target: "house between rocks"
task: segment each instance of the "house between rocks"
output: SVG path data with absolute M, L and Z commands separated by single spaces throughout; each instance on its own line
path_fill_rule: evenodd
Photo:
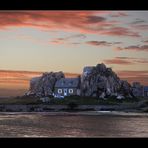
M 64 98 L 65 96 L 69 96 L 80 95 L 80 78 L 78 77 L 76 78 L 62 78 L 56 82 L 53 95 L 55 98 Z
M 75 77 L 77 78 L 63 78 L 57 81 L 55 85 L 53 96 L 56 98 L 64 98 L 66 96 L 72 96 L 76 95 L 79 96 L 81 95 L 81 91 L 80 87 L 81 83 L 81 78 L 79 77 Z M 94 67 L 95 66 L 87 66 L 83 68 L 83 72 L 82 75 L 86 76 L 91 73 L 91 72 Z

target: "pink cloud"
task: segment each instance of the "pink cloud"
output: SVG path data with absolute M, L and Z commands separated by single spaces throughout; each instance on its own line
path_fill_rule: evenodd
M 94 40 L 96 41 L 87 41 L 84 43 L 94 46 L 110 46 L 118 44 L 121 44 L 123 42 L 112 42 L 102 41 L 98 41 Z
M 72 42 L 74 41 L 70 42 L 71 40 L 72 38 L 72 40 L 75 39 L 85 39 L 86 37 L 86 35 L 82 34 L 76 34 L 74 35 L 68 36 L 66 37 L 56 38 L 51 41 L 50 42 L 50 43 L 55 44 L 66 44 L 64 43 L 72 44 L 76 44 L 74 45 L 79 44 L 81 43 L 76 42 Z
M 54 44 L 58 44 L 56 45 L 60 44 L 64 44 L 65 42 L 65 40 L 63 39 L 58 38 L 56 39 L 55 39 L 49 42 L 49 43 Z
M 136 37 L 140 37 L 139 33 L 131 31 L 130 29 L 123 27 L 111 27 L 111 28 L 103 30 L 101 34 L 107 35 L 118 36 L 125 36 Z
M 135 58 L 129 57 L 114 57 L 116 58 L 104 60 L 105 63 L 108 64 L 114 64 L 123 65 L 138 64 L 138 63 L 141 64 L 148 64 L 148 60 L 146 59 Z
M 134 61 L 137 63 L 139 63 L 148 64 L 148 60 L 145 60 L 139 59 Z
M 141 41 L 144 43 L 148 43 L 148 40 L 143 40 L 145 41 Z
M 111 17 L 125 17 L 129 15 L 125 12 L 118 12 L 110 14 Z
M 138 37 L 140 36 L 137 32 L 130 30 L 127 28 L 120 27 L 116 27 L 113 25 L 117 25 L 117 21 L 109 21 L 105 16 L 106 13 L 110 13 L 112 12 L 98 11 L 1 11 L 0 14 L 0 20 L 1 24 L 0 25 L 0 29 L 5 29 L 9 27 L 32 27 L 44 30 L 52 30 L 54 29 L 68 31 L 76 31 L 80 33 L 102 34 L 106 35 L 123 36 Z M 122 16 L 126 15 L 122 12 L 118 13 Z
M 103 61 L 107 64 L 114 64 L 125 65 L 134 64 L 132 62 L 127 60 L 116 58 L 112 59 L 105 60 Z
M 136 29 L 143 30 L 147 30 L 148 32 L 148 24 L 137 24 L 139 25 L 135 25 L 131 26 L 134 27 Z
M 97 46 L 108 46 L 112 45 L 112 43 L 105 41 L 88 41 L 85 43 L 90 45 Z
M 143 46 L 135 45 L 131 45 L 133 46 L 122 47 L 118 47 L 114 49 L 120 51 L 125 50 L 138 51 L 144 51 L 148 52 L 148 45 L 141 45 Z

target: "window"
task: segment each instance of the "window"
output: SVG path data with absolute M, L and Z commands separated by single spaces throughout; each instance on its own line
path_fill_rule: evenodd
M 62 93 L 62 89 L 58 89 L 58 93 Z
M 73 93 L 73 89 L 69 89 L 69 93 Z

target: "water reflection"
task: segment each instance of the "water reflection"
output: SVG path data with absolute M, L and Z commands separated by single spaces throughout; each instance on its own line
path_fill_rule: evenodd
M 62 115 L 51 116 L 47 114 L 41 115 L 43 114 L 24 114 L 18 113 L 20 114 L 4 114 L 0 115 L 0 137 L 148 137 L 148 117 L 146 116 L 130 116 L 132 117 L 126 116 L 72 116 L 60 116 Z

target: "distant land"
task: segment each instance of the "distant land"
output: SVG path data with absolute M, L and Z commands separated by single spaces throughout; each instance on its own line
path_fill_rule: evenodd
M 37 76 L 41 76 L 43 72 L 25 71 L 20 71 L 4 70 L 0 70 L 0 97 L 11 96 L 17 96 L 22 95 L 28 90 L 29 86 L 30 79 Z M 130 83 L 131 83 L 134 81 L 138 81 L 142 84 L 144 85 L 148 85 L 148 71 L 117 71 L 117 73 L 121 79 L 126 80 Z M 65 76 L 68 77 L 75 77 L 81 74 L 75 73 L 65 72 Z

